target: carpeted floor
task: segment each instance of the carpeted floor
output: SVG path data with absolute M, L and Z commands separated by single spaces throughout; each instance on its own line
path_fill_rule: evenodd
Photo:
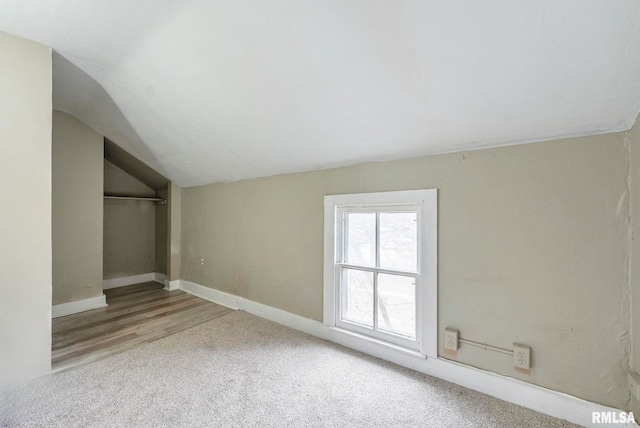
M 227 427 L 231 426 L 254 427 L 520 427 L 573 426 L 568 423 L 502 401 L 344 348 L 245 313 L 237 311 L 204 324 L 83 367 L 37 379 L 0 401 L 0 427 Z

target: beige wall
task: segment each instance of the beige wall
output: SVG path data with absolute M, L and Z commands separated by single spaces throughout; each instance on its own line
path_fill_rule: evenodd
M 627 293 L 627 152 L 622 133 L 605 135 L 372 164 L 183 189 L 182 215 L 182 278 L 318 320 L 322 318 L 323 268 L 323 195 L 426 188 L 439 188 L 439 335 L 447 325 L 459 329 L 462 337 L 508 348 L 516 341 L 532 346 L 532 375 L 515 373 L 511 356 L 463 346 L 456 360 L 611 406 L 627 407 L 628 397 L 625 384 L 629 347 L 629 315 Z
M 182 217 L 182 188 L 170 182 L 168 190 L 169 194 L 168 217 L 167 219 L 168 223 L 168 256 L 167 266 L 168 268 L 168 279 L 172 281 L 181 279 L 182 251 L 181 243 Z
M 0 50 L 4 59 L 0 70 L 0 192 L 2 199 L 0 214 L 0 258 L 2 264 L 0 278 L 0 396 L 5 388 L 41 375 L 50 372 L 52 267 L 51 256 L 51 178 L 52 80 L 51 49 L 0 31 Z
M 146 201 L 114 200 L 104 199 L 104 254 L 103 279 L 110 279 L 119 278 L 154 272 L 156 264 L 155 253 L 155 206 L 153 202 Z M 155 197 L 155 191 L 105 160 L 104 192 L 111 194 L 143 196 Z
M 630 157 L 631 173 L 630 177 L 631 189 L 631 220 L 632 230 L 631 253 L 630 263 L 631 267 L 630 272 L 631 312 L 632 368 L 636 373 L 640 373 L 640 120 L 637 119 L 635 125 L 627 135 L 630 151 Z M 631 396 L 631 408 L 637 418 L 640 416 L 640 402 L 635 398 Z
M 167 238 L 168 234 L 168 205 L 161 205 L 159 204 L 155 206 L 155 272 L 167 275 L 167 268 L 168 246 Z M 156 192 L 156 196 L 161 199 L 168 200 L 168 189 L 161 189 Z
M 114 164 L 104 159 L 104 193 L 107 194 L 123 196 L 132 196 L 155 197 L 155 191 Z
M 55 110 L 53 116 L 52 166 L 53 198 L 52 220 L 53 224 L 53 305 L 95 297 L 102 294 L 103 222 L 103 137 L 72 116 Z
M 103 279 L 110 279 L 119 278 L 154 272 L 155 268 L 155 205 L 150 202 L 114 200 L 104 200 L 104 264 Z

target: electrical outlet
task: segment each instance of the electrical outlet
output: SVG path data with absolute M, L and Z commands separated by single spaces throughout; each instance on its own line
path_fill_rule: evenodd
M 520 344 L 514 344 L 514 367 L 525 371 L 529 371 L 531 366 L 531 348 L 528 346 Z
M 459 344 L 459 331 L 451 328 L 445 328 L 444 341 L 444 349 L 448 351 L 457 352 Z

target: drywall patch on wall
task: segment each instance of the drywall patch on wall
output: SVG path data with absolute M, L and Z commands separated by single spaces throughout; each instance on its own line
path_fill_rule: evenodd
M 103 137 L 71 115 L 53 110 L 52 186 L 53 192 L 52 220 L 53 224 L 53 306 L 92 298 L 102 295 L 103 253 Z
M 51 221 L 52 198 L 51 191 L 52 77 L 51 50 L 36 43 L 0 32 L 0 51 L 5 59 L 0 68 L 0 177 L 0 191 L 3 201 L 0 211 L 0 233 L 3 243 L 0 247 L 2 266 L 0 270 L 0 359 L 0 395 L 12 386 L 50 372 L 51 343 L 52 256 Z
M 618 211 L 619 198 L 627 191 L 627 152 L 620 133 L 427 157 L 183 189 L 182 213 L 182 279 L 194 282 L 319 321 L 322 315 L 323 217 L 323 195 L 429 188 L 439 188 L 439 334 L 446 326 L 455 326 L 464 337 L 509 349 L 515 341 L 533 347 L 533 362 L 531 376 L 514 372 L 512 357 L 468 347 L 459 349 L 457 361 L 618 408 L 624 408 L 628 402 L 626 383 L 629 323 L 625 264 L 628 256 L 627 203 Z
M 633 218 L 632 173 L 632 151 L 630 131 L 622 133 L 622 143 L 626 151 L 626 191 L 622 196 L 617 215 L 622 216 L 623 212 L 621 208 L 624 203 L 624 226 L 626 227 L 627 255 L 624 266 L 626 274 L 626 287 L 624 297 L 621 303 L 621 314 L 627 318 L 627 332 L 619 336 L 620 344 L 625 353 L 627 370 L 632 372 L 633 344 L 632 319 L 632 265 L 633 235 Z M 632 388 L 627 381 L 627 400 L 625 408 L 630 410 L 633 406 L 633 399 L 630 388 Z
M 631 231 L 631 243 L 629 264 L 630 270 L 629 277 L 629 281 L 631 304 L 631 320 L 630 324 L 631 334 L 631 360 L 630 365 L 632 370 L 637 373 L 640 373 L 640 120 L 637 120 L 633 128 L 627 133 L 630 149 L 630 181 L 631 207 L 630 211 Z M 640 402 L 637 397 L 631 396 L 631 408 L 636 416 L 640 415 Z

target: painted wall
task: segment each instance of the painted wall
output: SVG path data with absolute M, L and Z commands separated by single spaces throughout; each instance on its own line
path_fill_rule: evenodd
M 10 386 L 50 372 L 52 273 L 51 211 L 52 207 L 51 187 L 52 78 L 51 49 L 0 31 L 0 51 L 5 59 L 0 68 L 0 163 L 0 194 L 3 202 L 0 211 L 0 262 L 0 395 Z
M 104 190 L 105 194 L 109 194 L 123 196 L 134 196 L 155 197 L 155 191 L 114 164 L 104 159 Z
M 52 221 L 53 225 L 53 305 L 95 297 L 102 294 L 103 226 L 103 137 L 71 115 L 58 111 L 53 111 L 52 185 L 53 195 Z
M 469 347 L 461 348 L 456 360 L 594 401 L 618 407 L 627 407 L 626 377 L 629 347 L 629 315 L 627 295 L 627 151 L 622 133 L 434 156 L 189 188 L 183 190 L 182 221 L 182 278 L 321 321 L 322 314 L 323 272 L 323 195 L 428 188 L 439 188 L 439 335 L 448 326 L 459 329 L 462 337 L 509 349 L 516 341 L 533 347 L 531 375 L 515 373 L 511 356 Z
M 637 119 L 633 128 L 626 134 L 630 150 L 630 158 L 631 210 L 632 239 L 631 244 L 630 271 L 631 319 L 632 357 L 631 364 L 633 372 L 640 373 L 640 120 Z M 632 395 L 631 400 L 631 409 L 635 414 L 637 419 L 640 418 L 640 401 Z
M 167 275 L 168 241 L 167 243 L 168 229 L 168 205 L 155 205 L 155 272 Z M 156 192 L 157 197 L 168 201 L 168 189 L 161 189 Z
M 154 272 L 156 264 L 155 251 L 155 206 L 153 202 L 124 200 L 114 200 L 104 199 L 104 261 L 103 279 L 113 279 Z M 109 194 L 145 196 L 155 197 L 155 191 L 109 162 L 105 161 L 104 180 L 104 193 Z
M 168 259 L 167 263 L 168 271 L 168 278 L 170 281 L 181 279 L 182 251 L 181 243 L 182 241 L 181 235 L 182 225 L 182 188 L 178 186 L 174 183 L 170 183 L 168 190 L 169 201 L 168 210 L 168 244 Z

